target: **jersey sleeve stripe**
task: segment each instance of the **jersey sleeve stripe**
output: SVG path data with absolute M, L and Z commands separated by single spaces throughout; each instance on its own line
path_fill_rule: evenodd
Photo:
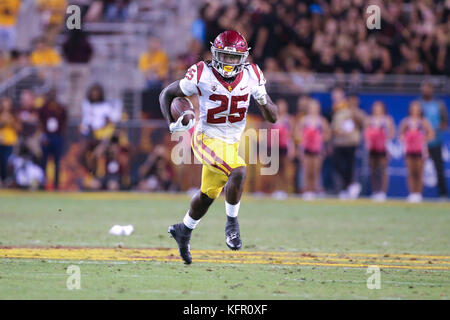
M 251 63 L 251 65 L 258 79 L 258 83 L 259 81 L 260 83 L 261 79 L 257 66 L 253 63 Z
M 203 71 L 204 65 L 205 64 L 201 61 L 196 64 L 197 68 L 197 85 L 199 82 Z

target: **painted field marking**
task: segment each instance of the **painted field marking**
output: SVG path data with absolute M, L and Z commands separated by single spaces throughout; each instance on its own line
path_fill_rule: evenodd
M 444 270 L 450 270 L 450 256 L 413 255 L 405 254 L 351 254 L 323 253 L 281 252 L 271 252 L 259 251 L 251 252 L 243 251 L 237 252 L 217 250 L 192 250 L 193 260 L 197 262 L 235 264 L 291 265 L 362 268 L 375 264 L 381 268 L 392 269 Z M 62 247 L 58 248 L 32 247 L 2 247 L 0 251 L 0 258 L 44 259 L 55 260 L 82 260 L 115 261 L 180 261 L 178 250 L 162 248 L 139 249 L 135 248 L 80 248 Z

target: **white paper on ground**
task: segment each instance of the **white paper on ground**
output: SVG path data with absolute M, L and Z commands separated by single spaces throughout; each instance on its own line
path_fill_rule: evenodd
M 110 234 L 118 236 L 123 235 L 129 236 L 134 230 L 133 226 L 131 225 L 122 226 L 120 225 L 115 225 L 109 230 L 109 234 Z

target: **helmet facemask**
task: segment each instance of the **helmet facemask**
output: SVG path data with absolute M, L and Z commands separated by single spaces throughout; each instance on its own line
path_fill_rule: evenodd
M 237 52 L 235 48 L 229 47 L 224 48 L 226 49 L 219 49 L 211 45 L 211 51 L 213 59 L 212 64 L 215 70 L 217 70 L 222 76 L 226 78 L 230 78 L 236 76 L 240 72 L 241 72 L 248 56 L 248 51 L 244 52 Z

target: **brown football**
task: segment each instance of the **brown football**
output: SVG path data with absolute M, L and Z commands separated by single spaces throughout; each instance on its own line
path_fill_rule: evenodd
M 190 120 L 195 118 L 193 105 L 191 103 L 187 98 L 182 97 L 178 97 L 174 99 L 173 100 L 171 104 L 170 109 L 170 110 L 172 117 L 175 121 L 180 117 L 183 112 L 187 110 L 191 110 L 193 112 L 191 113 L 185 114 L 182 121 L 183 126 L 188 124 Z

